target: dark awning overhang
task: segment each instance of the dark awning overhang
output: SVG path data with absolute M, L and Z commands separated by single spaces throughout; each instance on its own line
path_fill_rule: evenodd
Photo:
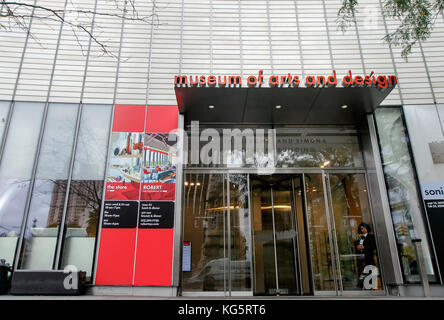
M 393 87 L 382 89 L 375 87 L 321 87 L 282 88 L 276 87 L 272 88 L 194 87 L 174 87 L 180 112 L 184 114 L 186 124 L 195 119 L 204 122 L 260 123 L 308 125 L 351 125 L 359 123 L 365 115 L 373 112 L 381 103 L 391 91 Z M 208 108 L 210 105 L 216 106 L 212 109 Z M 276 105 L 283 106 L 277 110 Z M 347 104 L 345 109 L 340 107 Z

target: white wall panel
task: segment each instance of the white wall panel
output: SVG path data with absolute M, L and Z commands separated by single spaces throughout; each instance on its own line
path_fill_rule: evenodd
M 17 84 L 16 100 L 33 101 L 46 101 L 48 96 L 55 58 L 57 43 L 61 24 L 57 21 L 42 20 L 34 18 L 30 30 L 32 37 L 29 38 L 23 61 L 20 77 Z M 64 1 L 55 1 L 43 0 L 38 3 L 43 6 L 51 6 L 55 9 L 64 9 Z M 44 14 L 41 12 L 35 12 L 36 17 Z M 39 54 L 43 50 L 45 54 Z M 38 81 L 35 81 L 37 76 Z
M 26 37 L 26 33 L 24 31 L 17 29 L 11 29 L 13 30 L 0 32 L 0 43 L 2 44 L 0 47 L 0 56 L 2 57 L 0 65 L 0 98 L 4 100 L 12 100 L 13 93 L 19 70 L 20 63 Z
M 429 40 L 422 43 L 422 49 L 416 46 L 406 62 L 400 55 L 401 48 L 391 48 L 382 41 L 386 28 L 393 31 L 395 23 L 382 17 L 379 1 L 361 0 L 355 23 L 344 33 L 338 30 L 337 17 L 340 2 L 323 0 L 208 0 L 157 0 L 155 11 L 155 24 L 151 31 L 151 24 L 132 21 L 125 21 L 123 38 L 120 42 L 121 19 L 111 16 L 97 15 L 93 32 L 112 54 L 104 55 L 98 45 L 92 41 L 90 53 L 86 51 L 90 40 L 84 33 L 76 37 L 67 25 L 63 28 L 55 62 L 59 27 L 58 23 L 44 23 L 36 20 L 31 29 L 36 38 L 30 38 L 20 70 L 20 63 L 26 36 L 22 31 L 0 32 L 2 62 L 0 66 L 0 99 L 10 100 L 17 86 L 16 100 L 45 101 L 49 91 L 49 100 L 56 102 L 79 102 L 84 84 L 83 103 L 112 103 L 115 95 L 116 103 L 141 104 L 176 104 L 173 83 L 175 74 L 200 75 L 221 75 L 238 74 L 245 77 L 262 69 L 265 75 L 291 73 L 297 75 L 330 75 L 333 68 L 342 76 L 350 69 L 356 74 L 398 74 L 399 84 L 384 101 L 383 105 L 422 104 L 444 103 L 444 20 L 440 16 Z M 137 0 L 135 4 L 140 16 L 150 16 L 153 12 L 152 1 Z M 107 0 L 97 0 L 98 12 L 116 14 L 114 3 Z M 70 0 L 68 4 L 91 10 L 94 6 L 95 0 Z M 62 8 L 65 1 L 38 0 L 39 4 Z M 121 60 L 116 59 L 120 49 Z M 85 69 L 87 78 L 83 84 Z
M 302 62 L 298 40 L 298 26 L 296 14 L 295 1 L 289 0 L 287 1 L 269 1 L 269 6 L 271 46 L 271 53 L 273 58 L 275 75 L 281 75 L 290 73 L 293 75 L 297 75 L 302 76 Z
M 151 39 L 151 32 L 152 24 L 156 22 L 153 12 L 153 8 L 152 3 L 148 2 L 143 3 L 139 1 L 135 3 L 140 16 L 146 17 L 150 17 L 147 23 L 142 23 L 139 21 L 124 21 L 124 31 L 121 46 L 121 56 L 117 81 L 116 104 L 146 104 L 149 54 L 149 50 Z
M 432 38 L 428 41 L 422 42 L 422 46 L 429 75 L 430 75 L 430 79 L 434 93 L 435 98 L 437 103 L 444 103 L 444 64 L 443 60 L 444 44 L 444 22 L 442 14 L 437 20 L 435 26 L 432 31 Z
M 331 54 L 327 32 L 327 26 L 323 9 L 323 0 L 314 0 L 310 1 L 296 1 L 296 7 L 299 21 L 303 61 L 306 76 L 307 75 L 326 75 L 331 73 L 333 67 L 332 64 Z M 316 57 L 313 56 L 313 51 L 317 52 Z
M 147 103 L 155 105 L 173 105 L 177 104 L 174 91 L 174 75 L 178 74 L 180 63 L 181 39 L 182 9 L 182 5 L 181 1 L 172 2 L 165 0 L 155 1 L 158 8 L 157 12 L 159 19 L 159 25 L 154 25 L 153 32 L 153 37 L 151 45 L 151 60 L 149 66 L 150 73 L 149 78 L 148 96 Z
M 115 10 L 111 2 L 104 0 L 97 0 L 97 11 L 105 15 L 96 15 L 95 21 L 93 35 L 99 37 L 100 45 L 94 41 L 91 44 L 91 49 L 89 55 L 89 60 L 87 68 L 83 101 L 85 103 L 98 103 L 109 104 L 113 102 L 115 87 L 115 78 L 118 61 L 118 55 L 120 44 L 120 35 L 122 20 L 118 18 L 110 16 L 104 14 L 113 14 Z M 100 44 L 104 44 L 111 55 L 104 54 Z

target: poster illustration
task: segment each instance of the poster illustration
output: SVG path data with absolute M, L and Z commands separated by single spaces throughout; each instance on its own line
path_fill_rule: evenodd
M 141 167 L 143 152 L 143 134 L 139 133 L 123 132 L 112 132 L 109 162 L 106 178 L 106 200 L 139 200 L 139 190 L 141 178 Z
M 142 172 L 142 183 L 141 200 L 174 200 L 175 194 L 176 172 L 176 154 L 177 136 L 173 134 L 159 133 L 146 133 L 144 136 L 144 148 Z

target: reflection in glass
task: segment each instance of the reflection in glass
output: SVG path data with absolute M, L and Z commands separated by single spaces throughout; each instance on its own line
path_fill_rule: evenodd
M 297 251 L 296 230 L 296 223 L 293 209 L 292 190 L 293 192 L 292 180 L 292 176 L 288 175 L 273 175 L 271 176 L 253 176 L 251 180 L 252 188 L 252 203 L 254 227 L 255 251 L 255 272 L 256 276 L 255 285 L 255 293 L 264 295 L 287 294 L 298 294 L 297 284 L 296 249 Z
M 252 178 L 251 182 L 252 192 L 251 196 L 252 200 L 252 209 L 254 225 L 255 259 L 255 294 L 276 294 L 277 283 L 276 280 L 276 269 L 274 249 L 273 220 L 271 194 L 271 189 L 269 184 Z
M 214 174 L 186 174 L 185 179 L 184 226 L 184 241 L 191 241 L 191 271 L 187 272 L 183 272 L 183 291 L 225 291 L 227 283 L 227 253 L 226 244 L 227 240 L 226 221 L 225 217 L 227 210 L 224 196 L 226 187 L 224 175 Z
M 230 210 L 229 214 L 230 224 L 230 237 L 231 241 L 230 258 L 229 262 L 230 266 L 228 270 L 231 270 L 231 291 L 251 291 L 251 265 L 250 256 L 251 258 L 250 221 L 248 199 L 248 183 L 246 174 L 228 174 L 230 191 L 229 196 Z
M 331 195 L 331 200 L 334 217 L 337 244 L 337 248 L 339 256 L 340 270 L 343 290 L 361 290 L 363 286 L 364 269 L 366 265 L 373 265 L 379 270 L 375 238 L 372 228 L 373 228 L 366 188 L 365 178 L 363 174 L 330 174 L 329 176 Z M 363 236 L 358 229 L 361 223 L 367 224 L 369 231 L 367 235 Z M 373 289 L 382 290 L 380 276 L 378 276 L 376 281 L 373 285 Z M 364 245 L 364 249 L 358 246 L 360 243 Z
M 353 129 L 333 128 L 276 128 L 276 159 L 278 167 L 320 167 L 327 163 L 329 167 L 352 167 L 356 168 L 363 167 L 363 161 L 360 149 L 358 135 L 357 131 Z
M 97 228 L 102 199 L 103 185 L 111 113 L 112 105 L 84 105 L 83 107 L 78 137 L 71 184 L 69 194 L 65 226 L 66 228 L 62 264 L 62 268 L 73 264 L 76 269 L 86 271 L 87 278 L 91 278 Z
M 313 278 L 315 291 L 332 291 L 336 290 L 335 283 L 331 247 L 326 209 L 325 204 L 324 191 L 322 179 L 322 174 L 305 174 L 307 209 L 307 216 L 309 239 L 309 243 L 311 255 Z
M 24 244 L 20 269 L 52 269 L 60 221 L 63 211 L 69 167 L 78 108 L 78 104 L 50 104 L 48 111 L 35 180 L 24 237 Z
M 8 263 L 12 265 L 22 222 L 32 170 L 43 113 L 44 103 L 27 103 L 17 102 L 15 103 L 0 169 L 0 257 Z
M 325 128 L 314 127 L 308 128 L 290 127 L 270 129 L 265 129 L 261 127 L 241 128 L 209 128 L 192 124 L 188 129 L 188 159 L 187 166 L 191 167 L 270 168 L 320 167 L 324 165 L 335 168 L 360 168 L 364 166 L 359 144 L 358 133 L 356 129 L 340 128 Z
M 182 275 L 183 279 L 183 291 L 213 291 L 226 292 L 230 290 L 235 291 L 251 291 L 250 231 L 248 204 L 248 191 L 246 175 L 202 174 L 185 174 L 184 203 L 184 241 L 191 242 L 191 266 L 190 271 L 184 271 Z
M 408 139 L 406 129 L 402 119 L 401 110 L 398 108 L 378 108 L 375 112 L 375 116 L 379 138 L 384 171 L 387 187 L 388 194 L 399 254 L 404 275 L 407 282 L 415 282 L 420 280 L 417 265 L 416 253 L 412 242 L 412 238 L 419 238 L 423 240 L 421 243 L 426 265 L 426 271 L 430 281 L 435 281 L 435 274 L 433 269 L 432 258 L 427 235 L 422 216 L 415 179 L 413 166 L 408 147 Z

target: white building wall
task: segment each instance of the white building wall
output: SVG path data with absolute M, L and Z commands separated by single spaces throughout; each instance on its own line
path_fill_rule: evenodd
M 174 74 L 202 75 L 255 74 L 262 68 L 265 75 L 290 73 L 294 75 L 330 75 L 333 69 L 342 76 L 350 69 L 355 73 L 396 74 L 399 78 L 399 85 L 384 101 L 384 105 L 408 105 L 444 103 L 444 27 L 443 17 L 439 16 L 431 38 L 415 48 L 406 62 L 400 55 L 401 49 L 390 47 L 381 40 L 387 31 L 394 30 L 394 23 L 381 17 L 381 1 L 361 0 L 355 23 L 344 34 L 338 30 L 336 19 L 340 1 L 313 0 L 213 0 L 204 2 L 196 0 L 157 0 L 154 7 L 151 1 L 136 0 L 135 4 L 140 16 L 153 16 L 154 25 L 129 20 L 123 21 L 123 35 L 121 40 L 122 20 L 112 16 L 96 15 L 92 31 L 113 55 L 103 55 L 99 46 L 84 33 L 75 32 L 66 24 L 61 31 L 58 22 L 45 23 L 34 19 L 31 28 L 32 37 L 27 38 L 24 31 L 0 32 L 2 62 L 0 64 L 0 100 L 67 102 L 143 104 L 176 104 L 173 83 Z M 114 2 L 105 0 L 67 0 L 66 5 L 93 10 L 95 5 L 100 12 L 116 13 Z M 65 7 L 65 0 L 36 0 L 40 4 L 60 8 Z

